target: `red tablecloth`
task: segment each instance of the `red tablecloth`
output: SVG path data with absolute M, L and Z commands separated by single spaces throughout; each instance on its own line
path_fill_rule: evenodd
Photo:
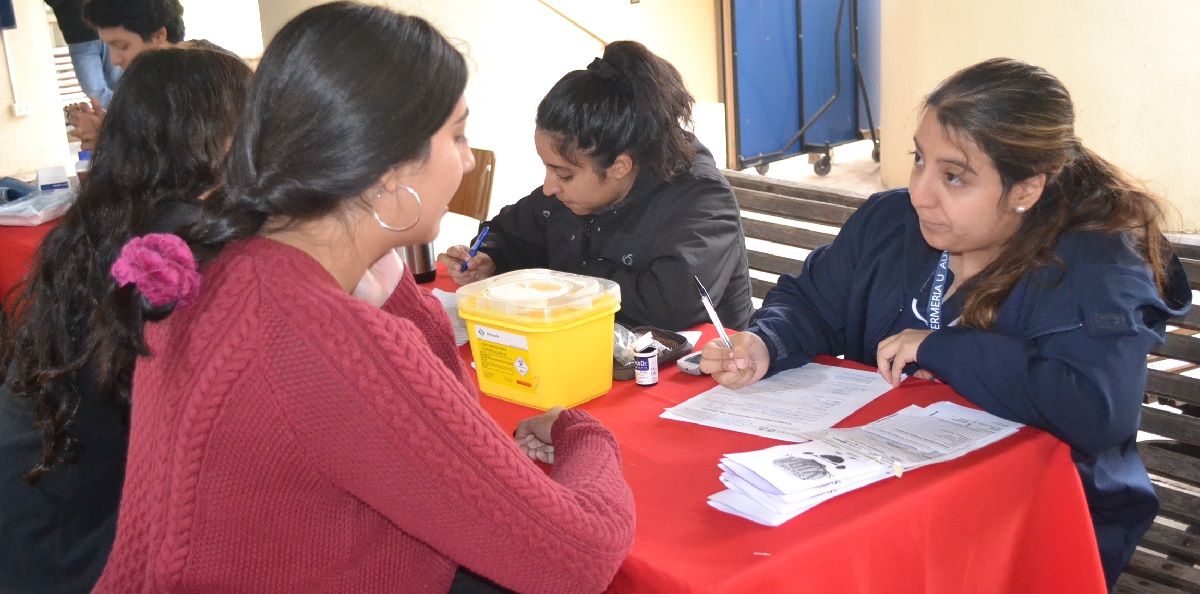
M 0 226 L 0 300 L 8 295 L 9 290 L 20 283 L 29 269 L 33 256 L 47 233 L 57 225 L 58 219 L 36 226 Z
M 1082 488 L 1067 446 L 1042 431 L 1025 427 L 1014 436 L 953 461 L 918 469 L 837 497 L 774 529 L 709 508 L 705 498 L 722 489 L 716 462 L 723 454 L 767 448 L 782 442 L 658 417 L 662 411 L 716 385 L 710 378 L 686 375 L 672 365 L 660 369 L 660 384 L 645 389 L 629 382 L 616 382 L 609 393 L 582 405 L 615 434 L 620 444 L 625 475 L 633 491 L 638 510 L 635 546 L 610 587 L 611 592 L 703 592 L 707 593 L 816 592 L 960 593 L 965 592 L 1076 593 L 1105 592 L 1104 580 Z M 912 379 L 847 418 L 840 426 L 860 426 L 911 404 L 926 405 L 943 399 L 967 404 L 946 385 Z M 511 432 L 519 421 L 540 411 L 485 396 L 480 401 L 504 431 Z M 442 269 L 433 286 L 450 291 L 456 288 Z M 705 325 L 701 344 L 716 335 L 712 325 Z M 858 366 L 835 359 L 823 358 L 822 363 Z M 469 345 L 459 349 L 465 361 L 471 361 Z

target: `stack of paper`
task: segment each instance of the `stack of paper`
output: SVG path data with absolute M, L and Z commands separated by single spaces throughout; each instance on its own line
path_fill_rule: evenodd
M 760 451 L 730 454 L 723 458 L 718 466 L 722 471 L 720 479 L 727 489 L 710 497 L 709 502 L 713 507 L 766 525 L 777 526 L 806 510 L 838 494 L 881 480 L 892 474 L 889 467 L 874 460 L 820 441 L 779 446 Z
M 765 525 L 776 526 L 835 496 L 914 468 L 955 458 L 1015 433 L 1021 425 L 978 411 L 947 402 L 939 402 L 924 408 L 912 406 L 863 427 L 847 429 L 832 429 L 810 435 L 814 439 L 806 443 L 777 446 L 759 451 L 730 454 L 721 459 L 719 466 L 722 472 L 720 479 L 727 489 L 711 496 L 708 502 L 715 508 Z
M 469 340 L 469 335 L 467 330 L 466 323 L 458 314 L 456 294 L 434 288 L 431 293 L 441 302 L 449 317 L 455 336 L 455 342 L 459 346 L 466 344 Z

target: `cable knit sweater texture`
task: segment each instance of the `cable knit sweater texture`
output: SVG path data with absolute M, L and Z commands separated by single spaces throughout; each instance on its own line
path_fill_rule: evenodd
M 478 404 L 473 385 L 458 355 L 444 309 L 407 274 L 381 310 L 348 296 L 319 264 L 299 250 L 259 237 L 231 244 L 205 272 L 201 300 L 146 330 L 152 355 L 139 361 L 135 374 L 130 448 L 116 543 L 96 592 L 446 592 L 459 564 L 510 589 L 525 592 L 583 592 L 604 590 L 632 545 L 634 526 L 633 498 L 622 476 L 617 445 L 612 435 L 585 411 L 565 410 L 552 430 L 557 462 L 548 475 L 525 457 Z

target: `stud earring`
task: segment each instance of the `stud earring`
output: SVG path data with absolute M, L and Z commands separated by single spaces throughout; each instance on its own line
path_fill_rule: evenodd
M 1023 206 L 1017 206 L 1016 208 L 1015 206 L 1015 211 L 1017 214 L 1021 214 L 1025 212 L 1027 207 Z
M 386 229 L 398 232 L 406 231 L 414 227 L 421 220 L 421 201 L 419 196 L 415 190 L 407 186 L 399 186 L 412 195 L 416 201 L 417 205 L 417 217 L 412 223 L 404 227 L 395 227 L 383 222 L 376 208 L 376 204 L 382 195 L 383 190 L 380 189 L 373 201 L 372 212 L 379 225 Z

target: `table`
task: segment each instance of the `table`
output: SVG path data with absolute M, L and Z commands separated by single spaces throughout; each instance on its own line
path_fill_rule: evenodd
M 683 374 L 673 364 L 660 369 L 660 383 L 644 389 L 631 382 L 615 382 L 610 393 L 581 405 L 614 433 L 620 445 L 624 472 L 635 496 L 637 526 L 634 546 L 610 587 L 609 592 L 753 593 L 814 592 L 960 593 L 965 592 L 1106 592 L 1105 584 L 1083 490 L 1067 446 L 1043 431 L 1026 427 L 1013 436 L 955 460 L 911 471 L 839 496 L 773 529 L 709 508 L 706 497 L 721 490 L 717 460 L 726 453 L 754 450 L 782 444 L 775 440 L 659 418 L 662 411 L 716 385 L 712 378 Z M 925 405 L 944 400 L 970 405 L 944 384 L 911 379 L 845 419 L 838 427 L 860 426 L 912 404 Z M 519 421 L 540 411 L 483 395 L 480 402 L 505 432 L 511 432 Z M 451 291 L 456 288 L 443 269 L 432 286 Z M 866 369 L 858 364 L 822 356 L 818 362 Z M 714 326 L 704 324 L 701 344 L 716 336 Z M 468 344 L 459 349 L 464 361 L 472 361 Z
M 6 299 L 10 290 L 21 282 L 31 265 L 34 255 L 47 233 L 57 225 L 60 219 L 56 219 L 37 226 L 0 226 L 0 299 Z

